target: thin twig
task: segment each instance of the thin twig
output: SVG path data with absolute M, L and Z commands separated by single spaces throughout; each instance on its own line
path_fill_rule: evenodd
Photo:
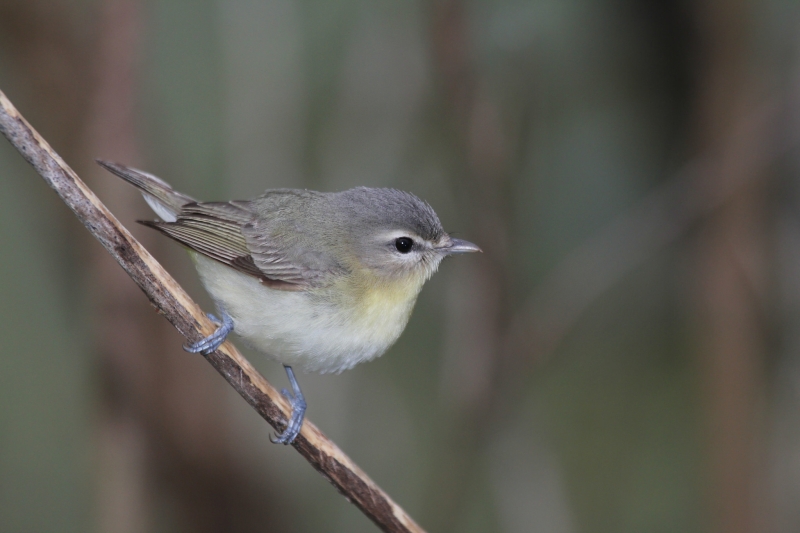
M 116 219 L 75 173 L 19 113 L 0 90 L 0 131 L 57 193 L 79 219 L 145 293 L 155 307 L 192 343 L 215 330 L 215 326 L 177 283 Z M 348 457 L 307 419 L 300 434 L 292 446 L 346 497 L 385 532 L 425 533 L 422 529 Z M 271 426 L 280 431 L 284 428 L 291 409 L 285 400 L 251 365 L 230 342 L 226 342 L 215 352 L 205 357 L 228 382 Z

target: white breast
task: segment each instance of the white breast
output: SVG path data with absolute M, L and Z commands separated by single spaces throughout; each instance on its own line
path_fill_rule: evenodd
M 407 323 L 419 290 L 416 286 L 399 301 L 382 302 L 377 300 L 357 307 L 334 303 L 322 293 L 274 290 L 262 285 L 258 280 L 202 255 L 192 253 L 202 282 L 216 303 L 233 318 L 235 332 L 253 348 L 284 364 L 310 371 L 323 373 L 340 372 L 360 363 L 382 355 L 397 339 Z

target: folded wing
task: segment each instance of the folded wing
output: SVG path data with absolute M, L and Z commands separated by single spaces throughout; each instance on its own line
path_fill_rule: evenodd
M 175 222 L 139 221 L 144 225 L 154 228 L 193 250 L 258 279 L 265 285 L 278 290 L 300 291 L 325 284 L 329 271 L 320 272 L 316 270 L 317 265 L 307 257 L 298 257 L 290 250 L 275 244 L 267 244 L 271 241 L 268 235 L 259 235 L 256 252 L 252 251 L 253 234 L 257 225 L 256 216 L 247 208 L 248 202 L 213 202 L 191 203 L 182 206 Z

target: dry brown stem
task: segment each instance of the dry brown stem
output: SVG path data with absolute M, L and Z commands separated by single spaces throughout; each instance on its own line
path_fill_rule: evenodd
M 177 283 L 148 252 L 116 219 L 77 175 L 20 114 L 0 90 L 0 131 L 57 193 L 79 219 L 145 293 L 151 302 L 189 342 L 197 341 L 214 330 L 215 326 Z M 307 419 L 293 446 L 306 460 L 377 525 L 385 532 L 424 532 L 421 528 L 348 457 Z M 228 382 L 271 426 L 280 432 L 285 426 L 290 407 L 283 397 L 253 367 L 230 342 L 226 342 L 215 352 L 205 357 Z

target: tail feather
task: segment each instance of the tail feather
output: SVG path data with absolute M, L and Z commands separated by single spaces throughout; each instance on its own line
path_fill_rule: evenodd
M 174 190 L 171 186 L 159 178 L 151 174 L 119 164 L 97 159 L 97 163 L 107 170 L 135 186 L 141 191 L 145 199 L 150 206 L 163 221 L 174 222 L 182 207 L 186 204 L 196 202 L 194 198 Z

